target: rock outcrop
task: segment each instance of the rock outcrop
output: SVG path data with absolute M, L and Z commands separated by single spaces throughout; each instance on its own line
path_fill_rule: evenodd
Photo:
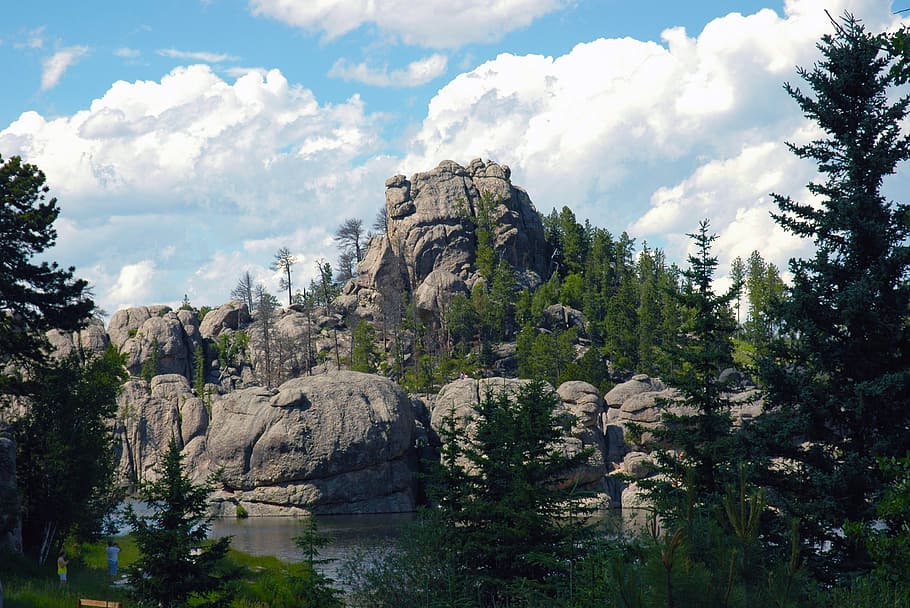
M 569 428 L 556 447 L 569 456 L 588 450 L 592 452 L 586 464 L 565 473 L 562 481 L 600 494 L 603 503 L 618 497 L 618 493 L 607 473 L 613 469 L 613 464 L 608 461 L 608 449 L 602 426 L 604 404 L 599 392 L 595 387 L 586 382 L 565 382 L 555 391 L 561 400 L 553 414 L 557 420 L 570 422 Z M 431 424 L 434 430 L 439 431 L 447 416 L 454 416 L 456 426 L 468 435 L 474 432 L 476 416 L 475 408 L 488 392 L 514 394 L 530 380 L 494 377 L 477 380 L 469 378 L 455 381 L 444 386 L 432 402 L 431 413 Z
M 364 513 L 412 511 L 415 507 L 416 476 L 410 458 L 415 426 L 411 401 L 395 383 L 373 375 L 344 371 L 294 379 L 273 390 L 255 386 L 211 397 L 211 417 L 203 401 L 194 397 L 184 377 L 178 375 L 156 376 L 149 393 L 143 380 L 133 380 L 126 385 L 121 401 L 122 470 L 133 472 L 135 479 L 151 479 L 172 435 L 182 442 L 190 477 L 200 481 L 220 471 L 220 486 L 213 497 L 217 513 L 233 516 L 239 504 L 251 515 L 272 515 L 314 513 Z
M 499 256 L 511 264 L 521 283 L 534 288 L 549 274 L 548 248 L 540 219 L 527 193 L 511 183 L 509 167 L 476 159 L 464 167 L 452 161 L 443 161 L 434 170 L 415 174 L 409 179 L 402 175 L 393 176 L 386 181 L 387 234 L 373 237 L 353 283 L 339 301 L 340 306 L 365 318 L 374 318 L 382 312 L 383 300 L 407 290 L 420 296 L 419 305 L 426 314 L 438 313 L 440 306 L 438 294 L 452 294 L 470 289 L 478 279 L 475 261 L 476 244 L 475 224 L 479 202 L 484 195 L 492 198 L 493 247 Z

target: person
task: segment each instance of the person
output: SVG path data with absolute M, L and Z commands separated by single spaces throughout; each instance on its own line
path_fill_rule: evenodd
M 61 550 L 57 562 L 57 571 L 59 578 L 61 586 L 62 585 L 67 583 L 67 571 L 68 561 L 65 550 Z
M 109 539 L 106 550 L 109 576 L 116 577 L 118 572 L 118 558 L 120 550 L 119 544 L 118 544 Z

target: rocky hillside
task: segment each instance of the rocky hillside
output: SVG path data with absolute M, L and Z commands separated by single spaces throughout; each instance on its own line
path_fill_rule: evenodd
M 507 376 L 514 373 L 514 341 L 489 345 L 489 364 L 469 376 L 454 374 L 429 392 L 408 395 L 399 384 L 395 366 L 417 368 L 420 338 L 416 330 L 391 330 L 392 321 L 401 325 L 405 304 L 401 294 L 411 294 L 414 313 L 429 329 L 442 327 L 445 310 L 459 293 L 466 296 L 485 279 L 478 270 L 477 216 L 483 204 L 492 222 L 491 243 L 499 258 L 508 261 L 518 286 L 533 290 L 548 278 L 550 253 L 540 216 L 525 191 L 511 183 L 508 167 L 477 159 L 465 167 L 449 161 L 409 179 L 399 174 L 386 181 L 387 232 L 373 237 L 356 275 L 330 305 L 296 305 L 253 317 L 243 302 L 231 301 L 201 315 L 198 310 L 151 306 L 116 311 L 106 328 L 98 320 L 74 336 L 53 331 L 49 337 L 58 354 L 81 348 L 100 352 L 110 344 L 123 354 L 130 377 L 120 395 L 116 422 L 121 478 L 128 487 L 155 477 L 159 461 L 172 436 L 182 444 L 191 475 L 199 481 L 220 470 L 222 477 L 213 501 L 219 514 L 232 515 L 240 508 L 253 515 L 413 511 L 420 499 L 419 474 L 422 460 L 435 455 L 442 418 L 454 409 L 459 424 L 470 434 L 474 407 L 488 389 L 512 391 L 526 381 Z M 634 483 L 627 489 L 617 472 L 634 479 L 652 474 L 648 427 L 658 424 L 661 411 L 676 393 L 657 379 L 642 375 L 623 378 L 605 394 L 589 383 L 571 379 L 554 387 L 562 402 L 555 415 L 568 423 L 560 446 L 568 453 L 590 448 L 594 453 L 587 466 L 565 473 L 567 479 L 597 493 L 603 505 L 635 505 Z M 581 313 L 561 304 L 544 309 L 536 332 L 550 335 L 571 327 L 579 331 L 573 354 L 579 360 L 586 351 L 584 336 L 586 322 Z M 365 322 L 375 328 L 379 374 L 346 370 L 353 359 L 354 327 Z M 744 387 L 740 417 L 755 415 L 757 407 Z M 647 432 L 632 439 L 625 430 L 631 421 L 643 425 Z

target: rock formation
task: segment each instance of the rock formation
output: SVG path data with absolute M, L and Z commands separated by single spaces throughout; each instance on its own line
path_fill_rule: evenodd
M 363 261 L 358 265 L 358 274 L 338 302 L 341 307 L 364 318 L 375 319 L 389 298 L 406 290 L 417 295 L 420 308 L 427 314 L 439 313 L 441 296 L 450 298 L 456 292 L 467 292 L 479 278 L 475 264 L 476 241 L 474 226 L 478 203 L 483 195 L 489 195 L 496 203 L 493 212 L 493 245 L 498 254 L 512 265 L 520 282 L 526 286 L 535 287 L 549 274 L 548 248 L 540 219 L 527 193 L 511 183 L 509 167 L 476 159 L 464 167 L 452 161 L 444 161 L 431 171 L 415 174 L 409 179 L 402 175 L 393 176 L 386 181 L 387 234 L 372 237 Z

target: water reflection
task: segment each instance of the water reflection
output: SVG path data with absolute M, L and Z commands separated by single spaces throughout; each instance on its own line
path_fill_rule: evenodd
M 349 515 L 315 516 L 319 535 L 329 538 L 329 543 L 320 552 L 320 559 L 334 560 L 321 568 L 327 575 L 337 579 L 336 573 L 342 562 L 355 551 L 389 547 L 401 534 L 405 525 L 414 520 L 415 514 L 385 514 L 381 515 Z M 304 556 L 291 539 L 302 533 L 304 520 L 300 518 L 284 517 L 257 517 L 244 519 L 225 518 L 212 521 L 211 534 L 215 538 L 227 535 L 233 536 L 232 547 L 247 554 L 273 556 L 285 561 L 300 561 Z

